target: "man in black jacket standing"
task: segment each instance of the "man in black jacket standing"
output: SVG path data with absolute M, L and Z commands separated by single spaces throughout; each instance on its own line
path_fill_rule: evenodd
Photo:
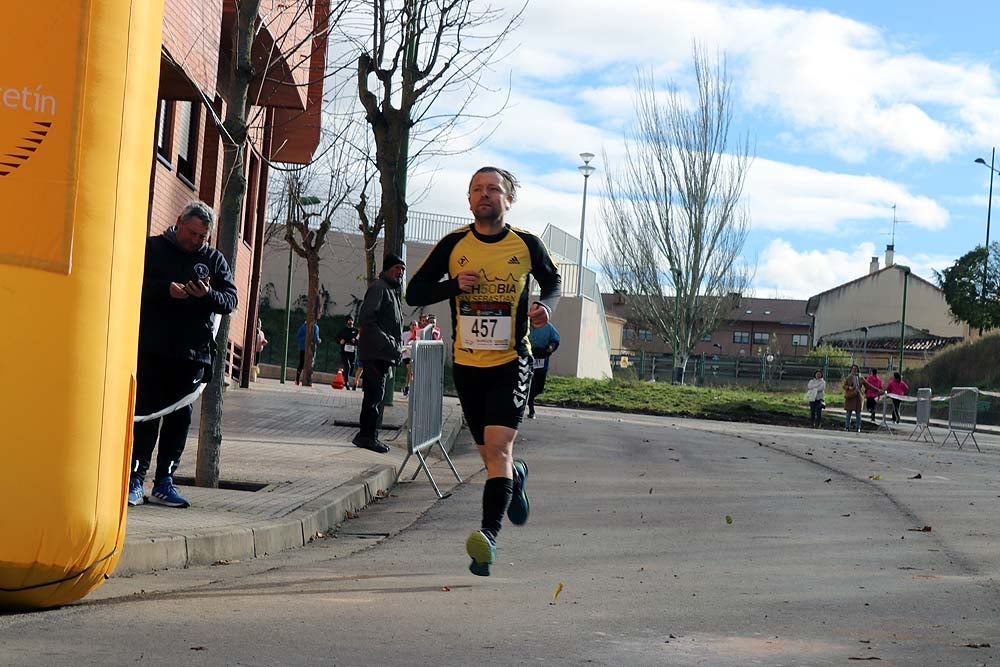
M 136 416 L 146 416 L 164 412 L 162 416 L 135 422 L 134 428 L 132 468 L 127 504 L 134 506 L 145 503 L 143 487 L 159 435 L 159 446 L 150 503 L 174 507 L 188 507 L 189 503 L 177 491 L 173 484 L 173 475 L 184 449 L 192 414 L 191 403 L 168 410 L 210 377 L 215 349 L 212 315 L 231 313 L 237 306 L 237 290 L 230 267 L 221 253 L 206 244 L 214 224 L 214 212 L 205 202 L 195 201 L 185 206 L 173 227 L 160 235 L 147 239 L 141 305 L 136 388 Z
M 360 416 L 360 430 L 352 441 L 356 446 L 379 453 L 386 453 L 391 449 L 378 439 L 378 426 L 380 422 L 387 379 L 391 379 L 391 367 L 398 365 L 401 355 L 400 349 L 402 337 L 401 283 L 405 268 L 404 260 L 392 253 L 387 253 L 384 258 L 382 273 L 368 288 L 358 315 L 359 333 L 359 356 L 364 368 L 363 398 Z

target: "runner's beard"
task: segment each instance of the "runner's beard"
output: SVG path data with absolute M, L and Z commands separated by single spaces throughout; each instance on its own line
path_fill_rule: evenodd
M 497 224 L 501 219 L 501 215 L 498 209 L 488 202 L 484 202 L 476 206 L 474 213 L 474 217 L 476 221 L 491 225 Z

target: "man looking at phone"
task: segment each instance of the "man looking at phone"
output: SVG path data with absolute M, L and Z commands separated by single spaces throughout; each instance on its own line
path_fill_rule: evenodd
M 206 244 L 214 224 L 214 212 L 205 202 L 193 201 L 184 207 L 174 226 L 160 235 L 147 239 L 141 302 L 136 388 L 136 415 L 152 415 L 176 403 L 210 377 L 216 349 L 213 334 L 212 315 L 231 313 L 237 306 L 237 290 L 231 270 L 222 253 Z M 189 404 L 159 418 L 135 422 L 128 504 L 134 506 L 144 504 L 143 486 L 158 436 L 159 446 L 150 502 L 171 507 L 188 507 L 189 503 L 177 491 L 173 484 L 173 476 L 183 452 L 192 415 L 193 407 Z

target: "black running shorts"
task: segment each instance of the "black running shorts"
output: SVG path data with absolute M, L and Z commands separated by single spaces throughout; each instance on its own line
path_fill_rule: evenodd
M 522 421 L 532 377 L 532 357 L 520 357 L 503 365 L 484 368 L 455 364 L 453 372 L 455 385 L 466 421 L 477 445 L 483 445 L 485 426 L 500 426 L 517 429 Z

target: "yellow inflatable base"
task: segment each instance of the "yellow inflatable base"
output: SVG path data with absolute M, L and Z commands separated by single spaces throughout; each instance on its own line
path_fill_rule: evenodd
M 47 2 L 6 2 L 3 7 L 4 35 L 0 48 L 0 154 L 0 198 L 6 210 L 0 229 L 0 306 L 4 360 L 0 364 L 0 411 L 3 463 L 0 467 L 0 609 L 55 607 L 78 600 L 99 585 L 115 567 L 124 541 L 139 305 L 163 18 L 163 0 L 64 0 L 56 10 Z

